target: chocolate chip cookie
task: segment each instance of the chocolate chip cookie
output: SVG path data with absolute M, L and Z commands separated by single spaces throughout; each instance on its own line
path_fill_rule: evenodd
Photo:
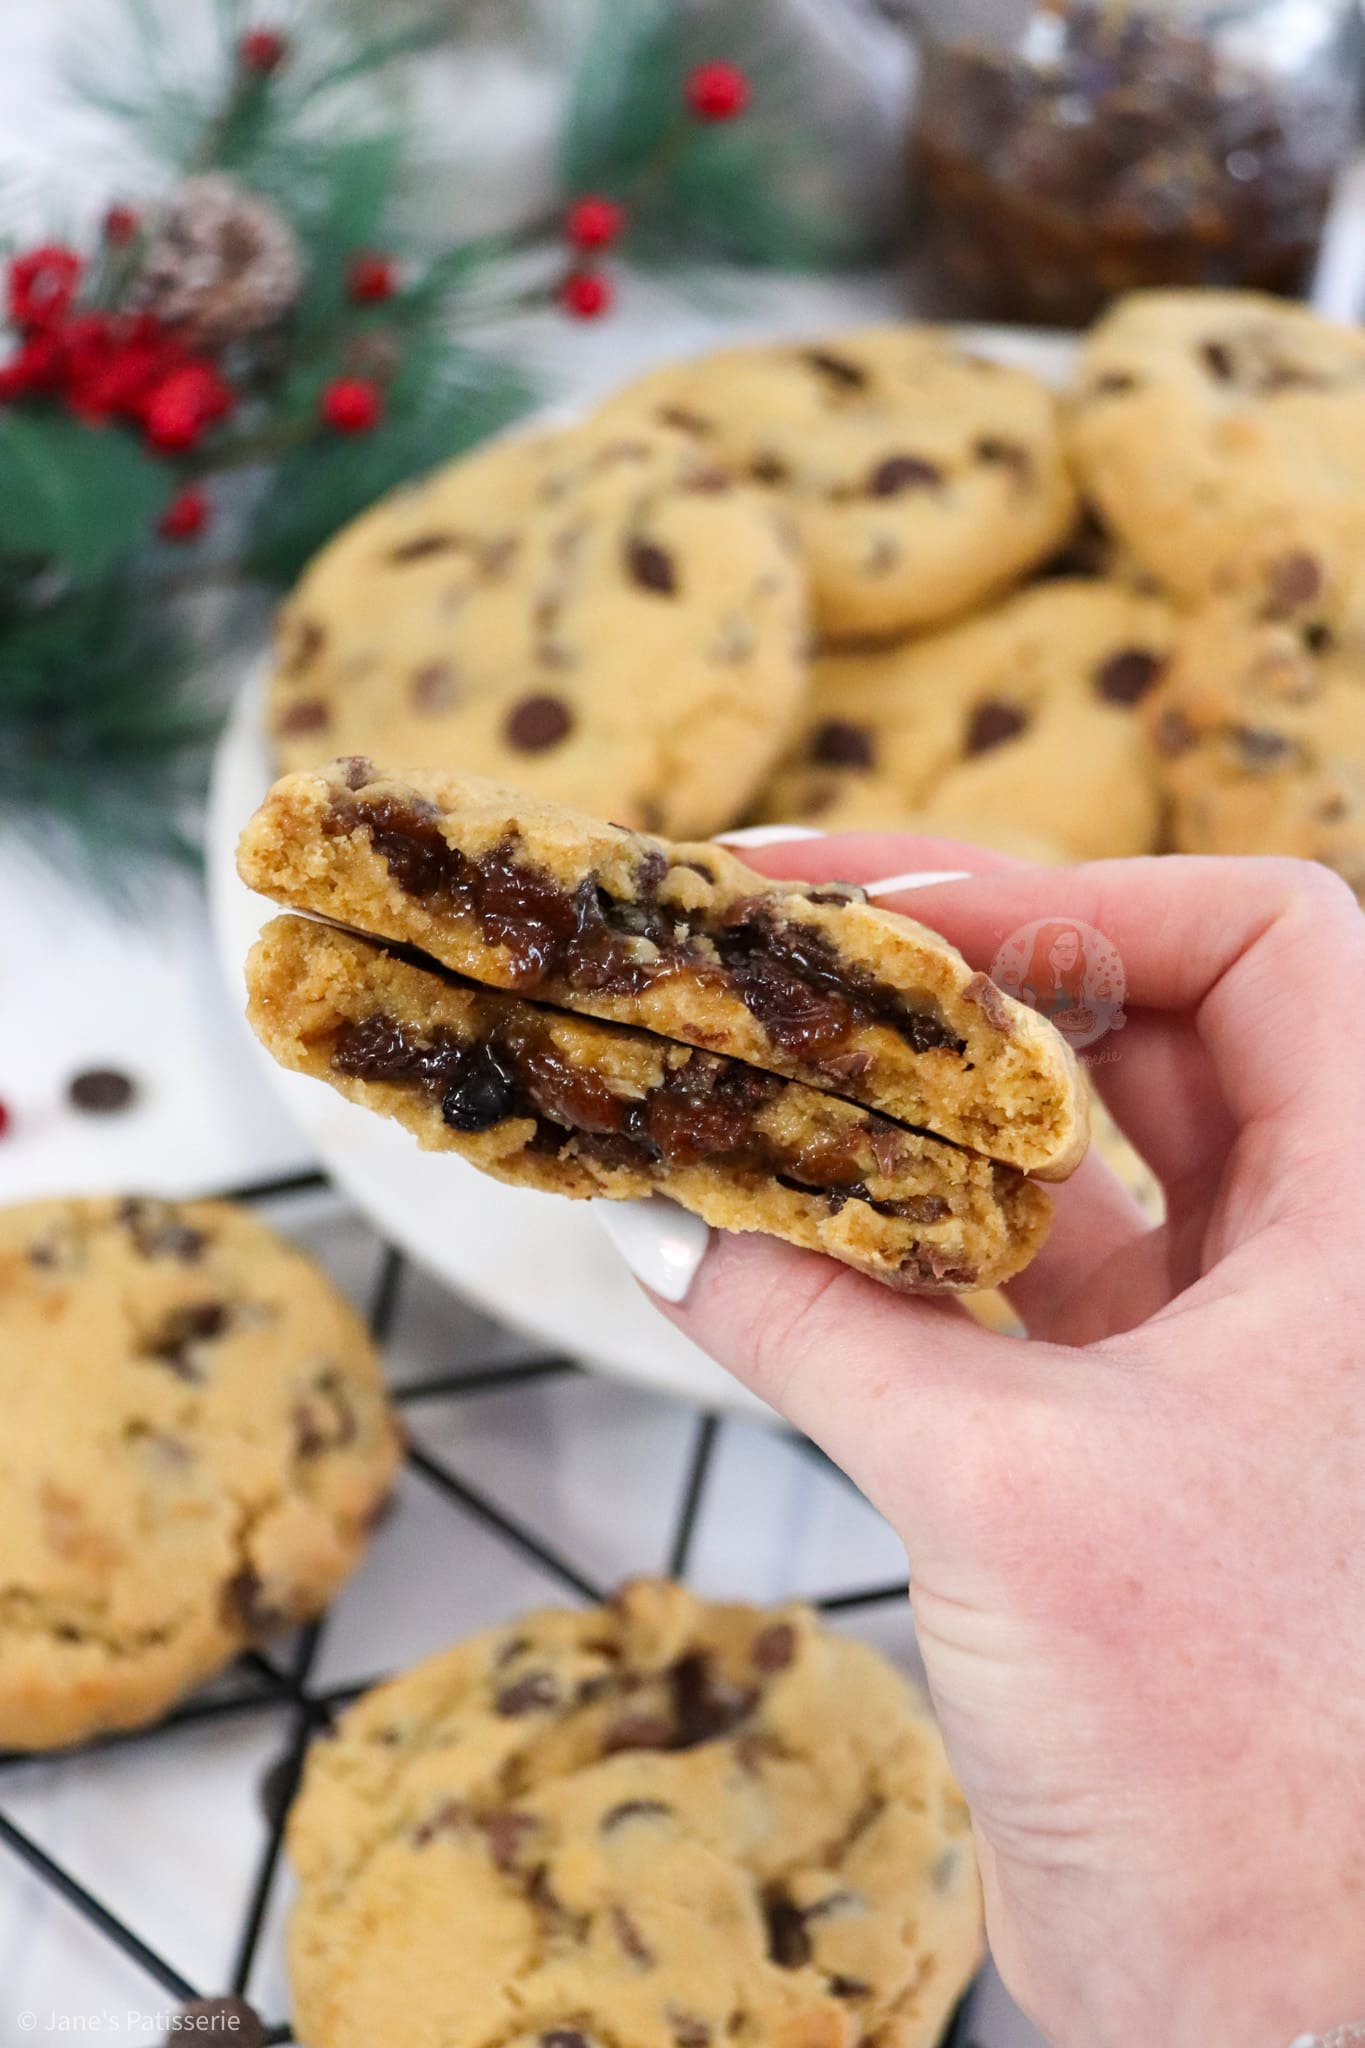
M 904 1292 L 953 1292 L 1000 1283 L 1027 1264 L 1046 1233 L 1051 1204 L 1043 1190 L 1011 1168 L 914 1131 L 830 1094 L 646 1032 L 553 1010 L 464 982 L 313 920 L 282 918 L 269 925 L 247 963 L 251 1022 L 267 1048 L 283 1065 L 326 1081 L 349 1099 L 399 1120 L 428 1149 L 455 1151 L 500 1180 L 571 1196 L 622 1199 L 664 1193 L 723 1230 L 760 1231 L 832 1256 Z
M 1099 580 L 1065 579 L 1041 584 L 962 624 L 894 649 L 826 656 L 815 665 L 808 723 L 796 750 L 760 801 L 758 816 L 782 822 L 814 822 L 831 831 L 870 826 L 961 838 L 1027 857 L 1082 860 L 1149 852 L 1158 843 L 1159 805 L 1154 755 L 1138 710 L 1160 679 L 1175 626 L 1163 601 Z
M 281 615 L 269 721 L 281 767 L 309 766 L 344 751 L 374 752 L 391 761 L 491 774 L 536 796 L 573 802 L 647 829 L 707 833 L 735 820 L 787 738 L 805 692 L 805 589 L 785 519 L 754 488 L 738 483 L 686 436 L 640 424 L 628 431 L 588 424 L 563 432 L 506 439 L 383 501 L 335 539 L 311 566 Z
M 1070 423 L 1070 443 L 1083 488 L 1134 555 L 1178 598 L 1199 599 L 1239 572 L 1246 556 L 1306 508 L 1347 512 L 1365 496 L 1365 334 L 1328 322 L 1301 306 L 1252 293 L 1153 290 L 1122 299 L 1084 343 Z
M 1171 837 L 1177 850 L 1201 853 L 1275 853 L 1317 860 L 1338 871 L 1365 903 L 1365 580 L 1358 566 L 1365 557 L 1365 519 L 1337 523 L 1335 560 L 1316 544 L 1273 556 L 1229 595 L 1206 605 L 1182 630 L 1168 677 L 1146 706 L 1169 806 Z
M 356 1564 L 393 1476 L 399 1450 L 371 1343 L 357 1317 L 313 1264 L 246 1213 L 220 1201 L 173 1203 L 137 1198 L 49 1200 L 0 1210 L 0 1694 L 0 1747 L 47 1749 L 150 1721 L 248 1644 L 319 1610 Z
M 909 326 L 844 333 L 814 342 L 742 347 L 654 372 L 608 405 L 606 417 L 666 424 L 693 437 L 697 447 L 779 497 L 796 519 L 808 568 L 817 627 L 828 638 L 883 636 L 931 625 L 968 609 L 1045 559 L 1065 539 L 1078 510 L 1062 451 L 1055 399 L 1036 379 L 965 350 L 953 336 L 931 328 Z
M 808 1609 L 710 1605 L 668 1582 L 634 1582 L 602 1609 L 537 1612 L 461 1644 L 364 1697 L 311 1753 L 288 1837 L 301 1888 L 289 1939 L 295 2030 L 315 2048 L 404 2048 L 417 2037 L 450 2048 L 722 2048 L 849 2048 L 856 2040 L 932 2048 L 981 1956 L 981 1912 L 968 1817 L 925 1703 L 874 1650 L 822 1627 Z
M 769 882 L 719 846 L 648 837 L 472 778 L 433 774 L 394 779 L 360 759 L 278 782 L 242 836 L 238 868 L 248 885 L 296 910 L 315 913 L 380 940 L 411 945 L 454 972 L 558 1006 L 645 1029 L 841 1095 L 1023 1170 L 1062 1178 L 1085 1149 L 1084 1099 L 1069 1050 L 1049 1022 L 1004 995 L 933 931 L 869 904 L 850 885 Z

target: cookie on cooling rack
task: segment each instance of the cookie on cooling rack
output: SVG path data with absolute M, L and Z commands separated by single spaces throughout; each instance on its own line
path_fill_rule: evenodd
M 336 537 L 310 567 L 282 612 L 269 720 L 279 765 L 297 769 L 352 750 L 409 765 L 493 775 L 538 797 L 577 803 L 637 827 L 704 834 L 734 822 L 788 737 L 806 690 L 806 594 L 785 521 L 757 490 L 739 483 L 682 435 L 638 424 L 629 431 L 592 422 L 561 432 L 508 438 L 384 500 Z
M 1070 1049 L 1048 1021 L 1005 995 L 935 932 L 869 904 L 859 888 L 766 880 L 721 846 L 651 838 L 480 780 L 452 775 L 388 776 L 371 763 L 352 759 L 278 782 L 242 836 L 238 868 L 248 885 L 294 909 L 326 917 L 372 938 L 416 947 L 433 962 L 476 981 L 704 1049 L 844 1097 L 1024 1171 L 1062 1179 L 1085 1150 L 1085 1104 Z
M 827 655 L 815 664 L 808 721 L 795 750 L 759 802 L 758 818 L 819 824 L 825 830 L 876 828 L 962 838 L 1026 857 L 1083 860 L 1148 852 L 1158 843 L 1159 809 L 1156 763 L 1138 708 L 1161 678 L 1175 625 L 1165 602 L 1123 584 L 1075 578 L 1042 583 L 959 625 L 892 649 Z
M 816 626 L 828 638 L 884 636 L 932 625 L 970 608 L 1046 559 L 1064 542 L 1077 515 L 1077 502 L 1062 451 L 1056 401 L 1037 379 L 969 351 L 947 330 L 908 326 L 847 332 L 803 343 L 771 343 L 733 349 L 655 371 L 608 403 L 605 417 L 626 424 L 643 419 L 689 433 L 699 449 L 757 483 L 788 507 L 797 524 L 809 574 Z
M 250 1643 L 320 1610 L 358 1561 L 394 1474 L 399 1448 L 372 1345 L 362 1324 L 319 1269 L 248 1214 L 226 1203 L 70 1198 L 0 1210 L 0 1747 L 44 1749 L 147 1723 Z
M 301 1888 L 289 1944 L 297 2027 L 314 2048 L 401 2048 L 417 2031 L 452 2048 L 633 2043 L 669 2048 L 738 2039 L 762 2048 L 875 2039 L 932 2048 L 980 1957 L 982 1920 L 968 1817 L 926 1707 L 898 1672 L 869 1647 L 823 1628 L 807 1609 L 709 1605 L 668 1582 L 636 1582 L 600 1610 L 533 1613 L 439 1655 L 361 1700 L 311 1755 L 288 1837 Z

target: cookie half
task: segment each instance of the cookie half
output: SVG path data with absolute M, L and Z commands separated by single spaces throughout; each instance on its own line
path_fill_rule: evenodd
M 455 1151 L 501 1180 L 554 1193 L 619 1199 L 664 1193 L 721 1229 L 760 1231 L 829 1255 L 905 1291 L 944 1292 L 997 1284 L 1025 1265 L 1046 1235 L 1051 1205 L 1045 1192 L 1016 1171 L 903 1127 L 835 1096 L 645 1032 L 544 1008 L 395 957 L 371 942 L 309 920 L 283 917 L 270 924 L 248 960 L 249 1017 L 262 1042 L 281 1064 L 327 1082 L 348 1098 L 400 1121 L 426 1149 Z
M 1071 1052 L 1049 1022 L 1007 997 L 938 935 L 908 919 L 873 907 L 848 885 L 769 882 L 717 845 L 653 839 L 471 778 L 429 775 L 390 779 L 367 762 L 353 760 L 278 782 L 242 836 L 238 867 L 248 885 L 294 909 L 315 913 L 376 938 L 413 945 L 454 972 L 558 1006 L 636 1026 L 836 1093 L 1016 1167 L 1058 1179 L 1071 1170 L 1085 1148 L 1085 1101 Z
M 589 423 L 565 432 L 509 437 L 386 499 L 343 531 L 314 561 L 281 613 L 269 721 L 279 765 L 300 768 L 348 751 L 496 776 L 538 797 L 573 802 L 648 829 L 708 833 L 734 821 L 781 749 L 805 695 L 805 584 L 783 516 L 755 489 L 739 484 L 686 437 L 638 424 L 630 431 Z
M 300 1887 L 288 1949 L 297 2029 L 315 2048 L 401 2048 L 417 2037 L 451 2048 L 497 2048 L 510 2041 L 578 2048 L 674 2048 L 733 2040 L 764 2048 L 847 2048 L 858 2039 L 932 2048 L 981 1957 L 981 1907 L 968 1816 L 925 1702 L 872 1648 L 823 1628 L 807 1608 L 707 1604 L 668 1582 L 634 1582 L 603 1608 L 533 1613 L 456 1646 L 364 1697 L 312 1751 L 288 1836 Z
M 0 1490 L 0 1747 L 44 1749 L 147 1723 L 250 1643 L 319 1611 L 357 1563 L 395 1472 L 400 1450 L 372 1345 L 361 1321 L 315 1265 L 249 1215 L 227 1203 L 72 1198 L 0 1210 Z
M 654 372 L 607 404 L 606 419 L 666 426 L 692 436 L 696 446 L 782 501 L 795 519 L 808 569 L 817 628 L 828 638 L 885 636 L 931 625 L 967 610 L 1047 558 L 1065 540 L 1079 509 L 1063 454 L 1057 404 L 1049 390 L 1027 374 L 973 353 L 945 330 L 910 325 L 841 333 L 809 342 L 739 347 Z
M 1209 291 L 1140 291 L 1121 300 L 1090 334 L 1082 350 L 1068 433 L 1082 488 L 1135 558 L 1178 598 L 1197 601 L 1211 592 L 1265 542 L 1266 534 L 1310 507 L 1348 511 L 1365 497 L 1365 335 L 1287 301 L 1253 293 Z
M 826 655 L 815 663 L 808 720 L 797 746 L 760 801 L 756 816 L 783 822 L 813 821 L 829 831 L 869 825 L 965 839 L 1030 858 L 1086 860 L 1151 852 L 1157 845 L 1160 817 L 1157 766 L 1139 708 L 1160 681 L 1176 627 L 1167 604 L 1122 584 L 1072 578 L 1043 583 L 956 627 L 889 650 Z

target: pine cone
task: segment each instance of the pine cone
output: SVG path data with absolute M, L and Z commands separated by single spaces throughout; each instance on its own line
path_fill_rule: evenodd
M 226 175 L 216 174 L 185 181 L 162 214 L 131 294 L 131 305 L 179 331 L 193 346 L 214 349 L 273 325 L 295 304 L 302 286 L 302 260 L 292 231 L 273 207 Z

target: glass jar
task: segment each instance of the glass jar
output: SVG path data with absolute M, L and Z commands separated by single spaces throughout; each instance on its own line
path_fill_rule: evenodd
M 1355 140 L 1360 52 L 1358 0 L 1229 0 L 1213 5 L 1174 0 L 995 0 L 991 8 L 925 0 L 912 11 L 921 33 L 922 63 L 915 150 L 924 239 L 964 311 L 988 318 L 1083 324 L 1116 292 L 1153 284 L 1244 286 L 1293 295 L 1308 290 L 1337 172 Z

